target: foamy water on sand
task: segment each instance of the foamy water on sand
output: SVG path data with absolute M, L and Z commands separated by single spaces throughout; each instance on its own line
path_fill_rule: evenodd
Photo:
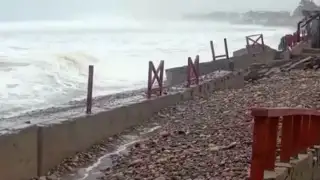
M 98 180 L 103 174 L 101 170 L 112 167 L 114 164 L 112 161 L 112 156 L 121 156 L 130 154 L 128 148 L 138 142 L 143 141 L 143 136 L 147 136 L 148 134 L 153 132 L 156 131 L 162 127 L 158 125 L 156 125 L 150 128 L 140 129 L 141 132 L 137 135 L 125 135 L 121 138 L 123 139 L 121 145 L 117 146 L 117 148 L 113 151 L 102 156 L 95 162 L 87 167 L 78 169 L 76 172 L 72 173 L 66 175 L 61 178 L 63 180 Z
M 109 94 L 122 91 L 145 87 L 147 78 L 147 63 L 150 59 L 156 63 L 163 59 L 167 68 L 186 64 L 187 57 L 199 54 L 202 61 L 210 61 L 209 39 L 216 43 L 216 51 L 223 53 L 223 38 L 227 36 L 230 51 L 244 47 L 245 42 L 244 35 L 263 33 L 265 38 L 265 43 L 276 47 L 279 39 L 282 35 L 293 30 L 288 28 L 236 25 L 231 25 L 226 23 L 179 21 L 143 21 L 123 19 L 109 20 L 101 22 L 93 21 L 39 22 L 9 22 L 0 24 L 0 82 L 0 110 L 1 118 L 12 116 L 28 111 L 66 104 L 70 101 L 84 98 L 86 94 L 87 73 L 89 64 L 95 65 L 94 88 L 94 96 Z

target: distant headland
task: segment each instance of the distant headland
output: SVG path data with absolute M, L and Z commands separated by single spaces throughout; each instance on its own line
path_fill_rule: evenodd
M 217 11 L 206 14 L 189 14 L 184 16 L 185 19 L 202 20 L 208 20 L 228 22 L 236 24 L 255 24 L 259 25 L 278 26 L 296 26 L 298 21 L 304 16 L 303 11 L 319 11 L 320 7 L 315 4 L 313 0 L 301 0 L 297 7 L 291 12 L 287 11 L 253 11 L 253 10 L 243 13 L 231 12 Z

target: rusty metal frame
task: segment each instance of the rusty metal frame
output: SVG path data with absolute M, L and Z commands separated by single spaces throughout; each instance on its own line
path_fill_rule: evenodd
M 253 54 L 251 50 L 252 50 L 252 47 L 256 46 L 260 46 L 262 48 L 262 52 L 266 51 L 265 50 L 265 46 L 264 41 L 263 34 L 256 34 L 247 36 L 246 37 L 247 50 L 249 54 Z M 258 41 L 260 40 L 261 42 Z
M 194 61 L 194 63 L 191 57 L 188 57 L 187 75 L 187 85 L 185 86 L 189 87 L 193 84 L 197 84 L 198 86 L 199 82 L 199 74 L 200 76 L 199 69 L 199 63 L 200 59 L 199 55 L 197 55 Z
M 159 66 L 158 64 L 157 70 L 155 67 L 153 62 L 151 61 L 149 61 L 148 78 L 148 79 L 147 98 L 150 99 L 152 95 L 152 94 L 156 94 L 159 96 L 161 96 L 163 93 L 163 84 L 164 66 L 164 62 L 165 61 L 161 60 Z M 157 80 L 158 87 L 156 87 L 154 88 L 153 86 L 156 80 Z

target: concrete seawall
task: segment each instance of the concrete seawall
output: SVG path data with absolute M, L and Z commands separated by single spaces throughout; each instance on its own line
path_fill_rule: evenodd
M 7 180 L 26 180 L 31 177 L 37 176 L 38 160 L 37 153 L 38 152 L 37 147 L 38 147 L 37 143 L 38 129 L 35 125 L 34 127 L 29 127 L 18 132 L 13 133 L 0 136 L 0 179 Z
M 215 61 L 205 62 L 199 64 L 200 74 L 200 75 L 204 75 L 218 70 L 229 70 L 229 62 L 232 61 L 234 62 L 234 68 L 237 70 L 248 68 L 252 63 L 260 63 L 270 61 L 272 61 L 275 56 L 275 51 L 266 51 L 266 52 L 258 54 L 254 56 L 247 54 L 239 56 L 230 57 L 230 59 L 223 59 Z M 181 66 L 183 67 L 178 67 L 167 69 L 166 68 L 166 73 L 167 81 L 169 85 L 174 85 L 179 84 L 187 80 L 187 66 Z
M 26 180 L 33 177 L 45 175 L 51 169 L 58 165 L 64 159 L 71 156 L 80 151 L 84 150 L 106 138 L 119 133 L 130 127 L 137 125 L 148 119 L 155 113 L 164 108 L 174 105 L 180 101 L 190 100 L 195 96 L 203 96 L 208 93 L 229 88 L 240 88 L 244 86 L 244 78 L 242 72 L 233 72 L 224 76 L 202 82 L 200 85 L 192 87 L 183 91 L 125 106 L 90 115 L 86 115 L 65 121 L 60 121 L 54 124 L 48 124 L 44 123 L 6 134 L 0 136 L 0 179 L 11 180 Z
M 264 179 L 267 180 L 319 180 L 320 178 L 320 145 L 309 150 L 309 152 L 303 154 L 299 154 L 297 158 L 293 160 L 292 160 L 288 163 L 284 163 L 276 162 L 275 167 L 275 171 L 265 171 L 264 174 Z

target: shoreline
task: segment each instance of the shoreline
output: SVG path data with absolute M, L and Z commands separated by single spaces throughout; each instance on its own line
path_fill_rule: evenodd
M 73 110 L 78 108 L 84 108 L 85 106 L 85 99 L 81 99 L 83 100 L 72 100 L 66 103 L 62 104 L 55 105 L 48 107 L 25 111 L 18 114 L 18 113 L 1 118 L 0 117 L 0 131 L 4 128 L 14 126 L 15 124 L 19 125 L 19 123 L 15 123 L 15 119 L 19 119 L 24 116 L 36 116 L 41 113 L 45 114 L 58 113 L 64 111 Z M 93 98 L 93 101 L 102 101 L 106 98 L 106 101 L 116 101 L 112 99 L 129 99 L 128 96 L 139 96 L 138 99 L 142 96 L 144 89 L 134 89 L 136 90 L 131 90 L 122 92 L 118 92 L 113 94 L 104 95 Z M 24 120 L 20 123 L 23 124 L 30 124 L 29 120 L 24 121 Z M 273 46 L 276 47 L 277 45 Z M 2 122 L 4 125 L 1 124 Z
M 65 107 L 55 107 L 44 109 L 37 110 L 26 113 L 8 118 L 3 118 L 2 121 L 13 122 L 12 124 L 2 123 L 6 126 L 0 124 L 0 135 L 16 130 L 22 129 L 33 125 L 42 124 L 53 124 L 58 123 L 72 119 L 78 117 L 85 115 L 86 99 L 75 101 L 69 101 L 69 106 Z M 111 109 L 141 102 L 146 99 L 146 89 L 142 88 L 144 89 L 140 89 L 122 92 L 117 93 L 104 96 L 100 96 L 93 98 L 92 109 L 93 113 L 91 114 L 93 115 L 100 112 L 107 111 Z M 228 71 L 222 71 L 218 72 L 214 72 L 200 77 L 201 81 L 205 81 L 221 77 L 230 72 Z M 182 84 L 175 85 L 166 88 L 166 93 L 168 95 L 180 92 L 182 92 L 187 88 Z

